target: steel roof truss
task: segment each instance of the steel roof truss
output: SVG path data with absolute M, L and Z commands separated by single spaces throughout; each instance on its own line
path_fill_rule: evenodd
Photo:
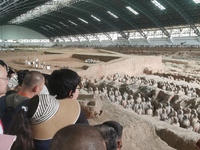
M 146 10 L 142 5 L 134 1 L 134 3 L 131 3 L 131 2 L 127 0 L 122 0 L 124 1 L 128 4 L 133 8 L 137 10 L 139 10 L 139 12 L 141 12 L 145 15 L 153 22 L 156 24 L 167 37 L 170 38 L 171 35 L 169 33 L 162 25 L 158 20 L 158 19 L 151 14 L 147 11 Z
M 167 3 L 180 14 L 180 15 L 190 26 L 192 30 L 193 28 L 195 35 L 196 33 L 199 37 L 200 36 L 200 32 L 199 31 L 193 22 L 188 16 L 182 8 L 180 7 L 179 6 L 174 0 L 163 0 Z

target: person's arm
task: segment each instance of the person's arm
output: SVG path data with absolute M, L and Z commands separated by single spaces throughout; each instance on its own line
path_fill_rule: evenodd
M 3 134 L 4 132 L 3 123 L 1 122 L 1 118 L 0 121 L 0 134 Z
M 4 114 L 5 112 L 7 107 L 6 102 L 6 96 L 2 96 L 0 99 L 0 119 Z

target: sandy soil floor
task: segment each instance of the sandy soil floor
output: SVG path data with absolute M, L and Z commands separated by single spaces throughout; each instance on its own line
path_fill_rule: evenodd
M 154 129 L 154 126 L 147 121 L 143 119 L 138 115 L 132 111 L 128 111 L 118 105 L 116 105 L 107 101 L 103 101 L 103 110 L 105 110 L 104 114 L 99 118 L 93 119 L 89 119 L 89 121 L 92 125 L 99 124 L 105 121 L 109 120 L 113 120 L 117 121 L 122 124 L 124 128 L 123 137 L 123 145 L 122 150 L 173 150 L 175 149 L 169 146 L 163 141 L 157 135 Z

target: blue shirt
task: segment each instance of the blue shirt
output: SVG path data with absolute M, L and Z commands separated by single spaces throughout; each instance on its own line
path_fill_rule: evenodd
M 50 144 L 52 139 L 46 140 L 38 140 L 34 139 L 35 150 L 49 150 L 50 148 Z

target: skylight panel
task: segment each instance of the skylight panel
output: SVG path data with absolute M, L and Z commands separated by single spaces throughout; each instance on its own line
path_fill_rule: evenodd
M 70 23 L 76 26 L 77 26 L 77 24 L 70 20 L 69 21 Z
M 87 24 L 88 24 L 88 22 L 81 18 L 78 18 L 78 19 Z
M 131 12 L 136 15 L 140 14 L 139 13 L 129 6 L 126 6 L 127 9 Z
M 117 19 L 119 17 L 117 16 L 113 13 L 109 11 L 106 12 L 111 15 L 113 17 Z
M 200 0 L 192 0 L 197 4 L 199 4 L 200 2 Z
M 161 5 L 158 1 L 154 0 L 151 0 L 152 3 L 160 9 L 163 10 L 165 10 L 165 7 Z
M 70 5 L 72 0 L 50 0 L 43 5 L 41 5 L 27 12 L 26 13 L 19 16 L 11 20 L 9 23 L 13 23 L 17 24 L 22 23 L 31 19 L 33 19 L 42 15 L 47 14 L 50 12 L 54 11 L 58 9 L 60 9 L 66 6 L 66 5 Z M 79 2 L 77 1 L 73 1 L 73 3 Z M 16 0 L 14 0 L 16 1 L 18 1 Z M 3 0 L 0 0 L 1 1 Z M 18 0 L 19 1 L 21 0 Z
M 93 15 L 91 15 L 91 17 L 100 22 L 101 20 L 95 16 Z
M 42 29 L 47 30 L 49 29 L 45 29 L 47 28 L 41 26 Z
M 53 26 L 55 26 L 57 28 L 62 28 L 60 26 L 53 24 Z
M 67 25 L 62 22 L 58 22 L 61 24 L 66 27 L 69 27 Z
M 52 26 L 47 25 L 45 26 L 51 29 L 55 29 L 51 27 Z

